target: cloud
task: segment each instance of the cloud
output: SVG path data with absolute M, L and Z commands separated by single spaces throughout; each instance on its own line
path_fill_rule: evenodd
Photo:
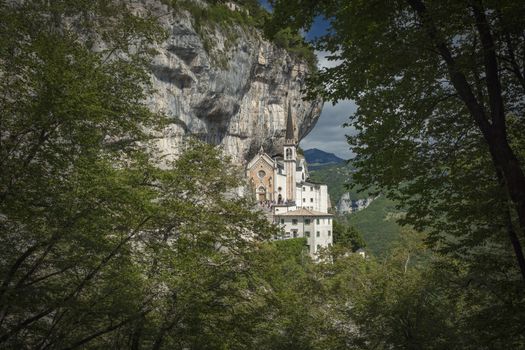
M 333 153 L 340 157 L 346 159 L 351 158 L 355 155 L 351 150 L 346 140 L 346 135 L 356 135 L 356 129 L 349 127 L 345 128 L 341 125 L 349 121 L 349 117 L 355 113 L 357 107 L 354 101 L 350 100 L 343 100 L 334 105 L 330 102 L 326 102 L 323 107 L 320 118 L 312 131 L 300 142 L 300 146 L 304 149 L 317 148 L 327 152 Z M 328 56 L 333 54 L 323 51 L 317 51 L 318 64 L 319 68 L 328 68 L 336 66 L 342 62 L 339 60 L 329 60 Z
M 343 60 L 332 60 L 328 58 L 334 54 L 326 51 L 316 51 L 316 55 L 318 60 L 318 68 L 322 69 L 323 68 L 331 68 L 336 66 L 343 62 L 341 61 Z
M 330 102 L 326 102 L 323 107 L 321 115 L 315 127 L 300 143 L 301 148 L 305 149 L 316 148 L 335 154 L 340 157 L 345 159 L 352 158 L 353 154 L 346 140 L 346 135 L 355 135 L 355 129 L 349 127 L 345 128 L 341 126 L 349 120 L 350 116 L 355 113 L 357 107 L 353 101 L 349 100 L 343 100 L 334 105 Z

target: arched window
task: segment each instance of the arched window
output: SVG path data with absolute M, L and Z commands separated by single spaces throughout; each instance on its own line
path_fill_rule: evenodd
M 292 151 L 289 147 L 287 150 L 286 148 L 286 159 L 291 159 L 292 157 Z
M 258 189 L 258 192 L 261 193 L 265 193 L 266 191 L 266 189 L 262 186 L 261 185 Z
M 261 178 L 263 178 L 266 174 L 267 173 L 263 170 L 260 170 L 258 173 L 258 177 Z

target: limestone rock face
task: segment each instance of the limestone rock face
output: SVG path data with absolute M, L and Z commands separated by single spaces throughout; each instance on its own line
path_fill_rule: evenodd
M 352 211 L 352 201 L 348 192 L 345 192 L 341 197 L 336 207 L 338 214 L 342 215 L 353 212 Z
M 156 92 L 148 102 L 153 110 L 161 112 L 170 117 L 173 121 L 159 137 L 159 147 L 168 158 L 178 155 L 186 135 L 195 135 L 209 143 L 221 145 L 237 164 L 242 164 L 256 153 L 262 145 L 268 154 L 281 153 L 284 139 L 288 102 L 290 102 L 296 128 L 296 136 L 299 141 L 311 130 L 319 117 L 322 105 L 321 101 L 304 101 L 302 91 L 308 72 L 307 65 L 263 38 L 257 30 L 238 25 L 210 25 L 197 27 L 188 11 L 174 12 L 158 0 L 143 0 L 135 5 L 137 11 L 153 11 L 169 34 L 169 38 L 157 48 L 158 53 L 152 64 L 152 80 Z

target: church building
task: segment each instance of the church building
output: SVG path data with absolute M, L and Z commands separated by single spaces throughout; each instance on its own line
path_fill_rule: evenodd
M 268 211 L 272 220 L 282 228 L 283 234 L 282 239 L 306 237 L 309 251 L 312 256 L 318 253 L 321 248 L 325 248 L 332 245 L 333 239 L 332 231 L 333 215 L 327 212 L 330 208 L 330 200 L 327 190 L 327 186 L 310 180 L 306 162 L 304 156 L 297 154 L 297 139 L 290 105 L 287 116 L 285 140 L 282 155 L 271 156 L 265 153 L 262 147 L 259 152 L 247 165 L 246 171 L 251 187 L 255 193 L 259 205 Z

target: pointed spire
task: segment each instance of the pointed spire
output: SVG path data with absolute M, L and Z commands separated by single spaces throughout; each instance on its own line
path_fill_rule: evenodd
M 293 123 L 291 111 L 291 103 L 289 100 L 288 109 L 287 121 L 286 130 L 286 134 L 285 139 L 286 141 L 291 140 L 295 140 L 294 126 Z
M 263 154 L 264 152 L 264 151 L 262 144 L 259 150 L 259 154 Z

